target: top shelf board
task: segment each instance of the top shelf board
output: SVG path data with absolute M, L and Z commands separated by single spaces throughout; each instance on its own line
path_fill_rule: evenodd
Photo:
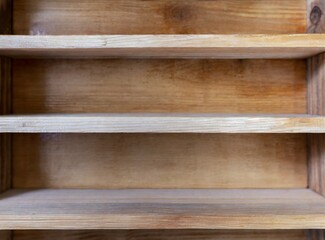
M 305 58 L 325 52 L 325 34 L 305 34 L 283 35 L 185 35 L 86 35 L 46 36 L 4 35 L 0 36 L 0 55 L 24 58 L 24 57 L 33 58 L 51 57 L 58 58 L 113 58 L 117 57 L 138 58 L 207 58 L 230 59 L 271 58 Z

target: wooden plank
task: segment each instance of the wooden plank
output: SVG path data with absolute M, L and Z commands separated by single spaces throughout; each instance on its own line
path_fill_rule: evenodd
M 0 204 L 0 229 L 77 229 L 280 229 L 325 228 L 325 199 L 313 191 L 306 189 L 282 190 L 155 190 L 40 190 L 13 190 L 3 194 Z
M 325 51 L 325 36 L 321 34 L 301 35 L 204 35 L 184 35 L 122 35 L 64 36 L 16 36 L 12 35 L 0 36 L 0 54 L 9 56 L 28 57 L 61 57 L 65 58 L 70 57 L 137 57 L 176 58 L 219 58 L 224 59 L 233 58 L 237 59 L 256 58 L 306 58 L 321 53 Z
M 302 230 L 224 230 L 99 230 L 67 231 L 51 231 L 47 230 L 39 231 L 22 231 L 14 231 L 14 240 L 51 240 L 55 239 L 66 240 L 79 240 L 83 239 L 96 240 L 126 240 L 130 239 L 139 240 L 150 240 L 154 239 L 167 240 L 181 239 L 196 240 L 234 240 L 238 239 L 243 240 L 266 240 L 264 239 L 273 240 L 306 240 L 306 231 Z
M 11 60 L 7 58 L 0 56 L 0 115 L 12 113 L 11 112 Z M 5 191 L 11 187 L 11 136 L 8 134 L 0 134 L 0 192 Z M 0 0 L 0 34 L 12 34 L 12 0 Z M 0 231 L 0 240 L 8 240 L 12 239 L 12 235 L 10 231 Z
M 83 188 L 106 189 L 141 188 L 270 188 L 307 188 L 306 138 L 304 134 L 40 134 L 15 134 L 13 140 L 15 152 L 13 156 L 13 188 Z
M 308 113 L 322 115 L 320 116 L 325 116 L 325 108 L 324 104 L 325 100 L 325 95 L 323 91 L 325 90 L 324 84 L 325 76 L 325 54 L 321 54 L 307 59 L 307 101 Z M 324 196 L 325 196 L 325 189 L 324 176 L 325 158 L 324 154 L 325 150 L 325 134 L 308 134 L 307 139 L 308 163 L 308 168 L 309 188 Z M 307 0 L 307 33 L 325 33 L 325 19 L 324 15 L 325 7 L 325 1 L 321 0 Z M 310 230 L 308 239 L 313 240 L 325 240 L 325 230 Z
M 7 58 L 0 56 L 0 115 L 9 114 L 11 113 L 11 60 Z M 4 191 L 10 188 L 11 182 L 10 172 L 11 172 L 10 164 L 11 160 L 10 147 L 10 136 L 6 134 L 1 134 L 0 137 L 0 192 Z M 6 34 L 11 33 L 11 14 L 12 10 L 11 7 L 12 2 L 9 0 L 0 0 L 0 34 Z
M 325 54 L 320 54 L 310 58 L 307 61 L 307 110 L 309 114 L 316 114 L 321 116 L 325 116 L 325 93 L 324 95 L 325 87 Z M 325 196 L 325 135 L 321 134 L 308 136 L 308 149 L 309 153 L 308 157 L 309 161 L 309 184 L 310 188 Z M 308 30 L 310 32 L 325 32 L 325 24 L 323 14 L 323 8 L 325 5 L 325 1 L 312 0 L 308 0 L 307 3 L 309 11 L 307 15 L 309 15 Z
M 324 93 L 325 87 L 324 80 L 325 82 L 325 54 L 322 54 L 309 59 L 308 60 L 308 65 L 307 88 L 307 94 L 308 112 L 311 114 L 318 114 L 325 117 L 325 97 Z M 325 154 L 325 134 L 317 134 L 315 135 L 308 135 L 308 145 L 309 179 L 309 187 L 321 195 L 325 196 Z
M 238 115 L 203 114 L 82 114 L 54 115 L 44 114 L 42 115 L 24 115 L 4 116 L 0 117 L 0 132 L 5 133 L 325 133 L 325 118 L 314 115 Z
M 306 28 L 306 0 L 301 0 L 229 0 L 225 1 L 221 0 L 186 0 L 168 1 L 146 0 L 111 0 L 107 1 L 97 0 L 72 0 L 68 1 L 58 0 L 54 2 L 50 0 L 20 0 L 14 2 L 14 34 L 53 35 L 75 34 L 73 35 L 88 34 L 188 34 L 201 34 L 208 33 L 212 34 L 269 33 L 285 34 L 290 33 L 304 33 Z
M 11 60 L 0 56 L 0 115 L 7 114 L 11 113 Z M 11 149 L 11 139 L 10 135 L 6 134 L 1 134 L 0 137 L 0 192 L 7 190 L 11 185 Z
M 110 60 L 13 60 L 13 112 L 17 114 L 46 113 L 172 113 L 245 113 L 306 114 L 306 65 L 304 60 L 134 60 Z

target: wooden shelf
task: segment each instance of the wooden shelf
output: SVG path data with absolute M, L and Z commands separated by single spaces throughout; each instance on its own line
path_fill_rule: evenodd
M 167 58 L 219 58 L 223 59 L 232 58 L 306 58 L 320 53 L 325 51 L 325 36 L 321 34 L 268 35 L 267 35 L 185 35 L 87 35 L 73 36 L 74 35 L 53 36 L 0 35 L 0 55 L 19 57 L 76 57 L 80 58 L 89 57 L 144 57 Z
M 145 133 L 149 132 L 156 133 L 325 133 L 325 117 L 321 117 L 316 115 L 231 115 L 209 114 L 85 114 L 57 115 L 45 114 L 43 115 L 9 115 L 0 117 L 0 132 L 5 133 L 52 133 L 56 132 L 69 133 Z
M 278 190 L 139 190 L 41 190 L 11 190 L 1 195 L 0 208 L 0 229 L 7 229 L 136 229 L 251 229 L 278 229 L 325 228 L 325 199 L 321 196 L 308 189 Z

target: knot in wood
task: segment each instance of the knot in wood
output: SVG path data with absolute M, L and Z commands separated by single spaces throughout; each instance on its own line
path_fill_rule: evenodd
M 310 14 L 310 20 L 313 25 L 317 25 L 319 22 L 323 13 L 322 14 L 322 10 L 317 6 L 314 6 Z

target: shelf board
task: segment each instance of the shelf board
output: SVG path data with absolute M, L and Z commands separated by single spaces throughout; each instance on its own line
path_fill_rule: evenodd
M 66 133 L 325 133 L 325 117 L 314 115 L 231 115 L 209 114 L 74 114 L 66 115 L 45 114 L 41 115 L 8 115 L 0 117 L 0 133 L 53 133 L 57 132 Z
M 131 229 L 273 229 L 308 229 L 325 227 L 325 198 L 307 189 L 275 190 L 159 190 L 54 190 L 40 189 L 38 190 L 11 190 L 1 195 L 0 208 L 0 229 Z
M 0 36 L 0 55 L 16 57 L 69 57 L 85 58 L 89 57 L 93 58 L 112 57 L 143 57 L 166 58 L 217 58 L 224 59 L 233 58 L 237 59 L 252 58 L 305 58 L 325 51 L 325 34 L 263 35 L 192 35 L 185 34 L 181 35 L 77 35 L 52 36 L 4 35 Z

